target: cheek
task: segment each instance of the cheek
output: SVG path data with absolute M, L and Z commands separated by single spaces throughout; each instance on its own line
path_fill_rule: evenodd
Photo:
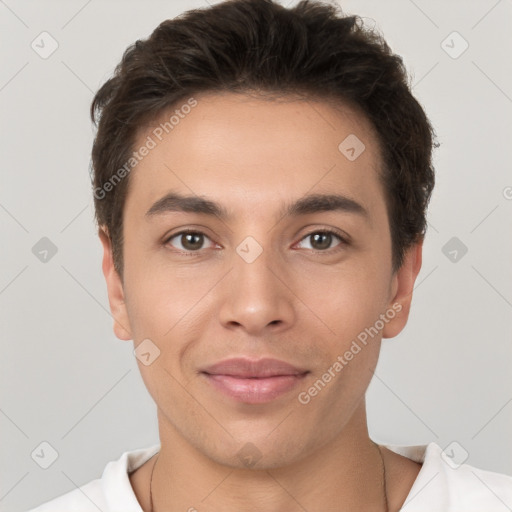
M 150 340 L 150 352 L 159 354 L 149 365 L 137 358 L 138 367 L 146 387 L 156 403 L 163 404 L 171 397 L 180 397 L 182 392 L 179 383 L 186 384 L 182 366 L 184 355 L 193 345 L 187 341 L 190 337 L 197 319 L 198 308 L 194 308 L 202 294 L 192 286 L 184 286 L 181 280 L 172 279 L 158 272 L 154 273 L 145 270 L 138 273 L 127 274 L 127 309 L 133 336 L 135 349 Z
M 192 312 L 197 304 L 213 285 L 215 276 L 207 275 L 194 269 L 185 270 L 177 266 L 171 268 L 165 265 L 165 258 L 148 258 L 148 255 L 136 250 L 130 251 L 130 245 L 126 244 L 125 286 L 127 303 L 127 309 L 135 339 L 153 336 L 159 340 L 169 335 L 171 330 Z
M 141 373 L 150 393 L 154 393 L 152 382 L 157 382 L 155 372 L 166 382 L 169 378 L 169 374 L 161 373 L 166 371 L 175 376 L 180 382 L 193 373 L 189 367 L 191 362 L 190 355 L 196 348 L 197 343 L 204 337 L 204 331 L 215 307 L 215 294 L 210 292 L 219 279 L 214 272 L 201 273 L 197 271 L 184 273 L 177 269 L 163 269 L 153 270 L 147 265 L 143 265 L 126 273 L 127 312 L 136 346 L 147 338 L 154 343 L 160 352 L 154 364 L 147 366 L 138 362 Z
M 330 336 L 338 344 L 345 344 L 366 328 L 372 326 L 386 307 L 387 303 L 389 283 L 389 277 L 381 261 L 376 258 L 372 261 L 372 255 L 367 255 L 358 259 L 354 258 L 337 268 L 331 268 L 326 272 L 326 267 L 310 266 L 301 270 L 296 278 L 296 286 L 297 294 L 304 303 L 319 320 L 319 325 L 323 324 L 329 328 Z

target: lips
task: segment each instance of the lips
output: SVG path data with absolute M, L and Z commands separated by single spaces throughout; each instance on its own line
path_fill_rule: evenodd
M 305 376 L 310 372 L 306 369 L 297 367 L 283 361 L 267 358 L 256 361 L 242 358 L 235 358 L 220 362 L 206 368 L 201 372 L 215 390 L 236 401 L 248 404 L 261 404 L 269 402 L 294 389 Z
M 297 376 L 309 372 L 306 369 L 297 367 L 280 360 L 270 358 L 266 358 L 258 360 L 253 360 L 242 358 L 234 358 L 225 360 L 205 368 L 202 372 L 212 375 L 222 375 L 243 378 L 264 378 L 280 376 Z

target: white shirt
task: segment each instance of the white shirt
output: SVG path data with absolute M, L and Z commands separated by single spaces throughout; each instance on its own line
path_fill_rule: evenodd
M 406 446 L 384 445 L 391 450 L 410 459 L 423 464 L 401 510 L 405 512 L 510 512 L 512 508 L 512 477 L 476 468 L 467 464 L 449 464 L 439 445 L 431 441 L 428 445 L 416 446 Z M 129 481 L 129 475 L 153 456 L 161 447 L 157 444 L 146 448 L 124 452 L 120 458 L 107 464 L 100 479 L 96 479 L 70 492 L 27 512 L 114 512 L 143 512 Z

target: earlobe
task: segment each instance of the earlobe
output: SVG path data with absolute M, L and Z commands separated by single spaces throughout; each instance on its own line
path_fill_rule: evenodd
M 125 301 L 123 284 L 119 275 L 114 266 L 111 241 L 106 227 L 101 226 L 99 230 L 98 234 L 103 247 L 103 252 L 102 269 L 106 282 L 110 308 L 114 321 L 113 328 L 115 336 L 121 340 L 128 341 L 132 338 Z
M 422 263 L 422 253 L 423 239 L 412 246 L 406 251 L 402 266 L 397 270 L 392 279 L 391 294 L 391 300 L 388 307 L 398 313 L 385 325 L 383 331 L 383 338 L 391 338 L 397 336 L 403 329 L 407 322 L 410 310 L 414 285 Z

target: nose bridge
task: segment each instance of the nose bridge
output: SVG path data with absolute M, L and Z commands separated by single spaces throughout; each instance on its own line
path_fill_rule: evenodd
M 221 311 L 221 322 L 226 326 L 238 325 L 254 334 L 270 325 L 283 327 L 292 324 L 294 317 L 292 295 L 282 281 L 280 260 L 270 247 L 263 247 L 254 237 L 247 237 L 237 246 L 236 251 L 233 255 L 233 270 L 230 274 L 231 283 L 228 293 L 224 296 Z
M 276 294 L 271 292 L 276 286 L 276 279 L 275 275 L 278 264 L 271 248 L 267 247 L 264 248 L 251 237 L 249 237 L 236 248 L 236 255 L 233 259 L 234 269 L 233 275 L 241 292 L 253 290 L 255 297 L 262 293 L 269 293 L 272 297 Z

